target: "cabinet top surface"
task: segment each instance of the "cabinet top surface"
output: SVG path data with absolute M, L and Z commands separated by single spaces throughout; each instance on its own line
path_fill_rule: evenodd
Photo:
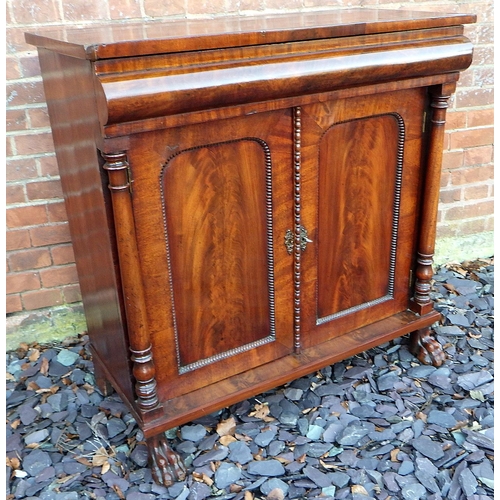
M 26 34 L 26 41 L 31 44 L 71 56 L 92 60 L 211 49 L 320 39 L 372 34 L 460 25 L 475 22 L 476 16 L 465 14 L 448 14 L 417 11 L 350 9 L 252 16 L 248 17 L 237 16 L 206 19 L 182 19 L 133 23 L 110 24 L 89 28 L 54 28 Z

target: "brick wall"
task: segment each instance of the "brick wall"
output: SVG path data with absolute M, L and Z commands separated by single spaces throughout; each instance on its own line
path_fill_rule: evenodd
M 479 23 L 467 29 L 467 34 L 476 46 L 473 66 L 463 74 L 450 109 L 446 136 L 438 233 L 440 238 L 480 234 L 493 230 L 493 0 L 450 0 L 393 2 L 386 0 L 263 0 L 7 0 L 7 69 L 7 162 L 6 166 L 7 192 L 7 313 L 32 310 L 77 302 L 81 299 L 53 146 L 38 63 L 34 48 L 24 43 L 24 31 L 46 25 L 89 25 L 102 22 L 122 23 L 131 20 L 167 17 L 200 17 L 224 14 L 245 15 L 268 11 L 315 10 L 327 5 L 337 8 L 357 6 L 451 12 L 477 13 Z

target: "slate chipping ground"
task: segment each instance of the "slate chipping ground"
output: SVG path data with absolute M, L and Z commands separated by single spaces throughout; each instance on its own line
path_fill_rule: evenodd
M 409 353 L 407 336 L 381 346 L 169 432 L 174 447 L 184 458 L 190 472 L 186 480 L 166 489 L 153 483 L 147 464 L 147 453 L 142 434 L 128 411 L 116 394 L 103 398 L 95 386 L 86 336 L 50 346 L 22 345 L 17 351 L 7 353 L 7 499 L 77 500 L 81 499 L 134 500 L 176 499 L 200 500 L 206 498 L 226 500 L 327 498 L 357 500 L 445 500 L 484 500 L 493 498 L 493 296 L 494 259 L 483 259 L 472 262 L 443 266 L 436 271 L 433 296 L 446 320 L 435 328 L 439 342 L 443 345 L 449 359 L 439 368 L 423 365 Z

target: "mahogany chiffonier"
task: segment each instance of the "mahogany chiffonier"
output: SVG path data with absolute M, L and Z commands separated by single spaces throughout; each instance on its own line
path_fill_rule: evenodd
M 463 25 L 476 21 L 471 15 L 357 9 L 254 17 L 238 17 L 130 24 L 26 34 L 26 41 L 37 46 L 92 348 L 97 382 L 104 393 L 113 387 L 129 405 L 148 442 L 152 470 L 157 482 L 167 485 L 185 476 L 186 468 L 168 445 L 164 431 L 410 332 L 412 349 L 420 360 L 440 365 L 444 352 L 430 334 L 430 326 L 440 318 L 429 299 L 446 109 L 460 73 L 472 63 L 472 45 L 463 34 Z

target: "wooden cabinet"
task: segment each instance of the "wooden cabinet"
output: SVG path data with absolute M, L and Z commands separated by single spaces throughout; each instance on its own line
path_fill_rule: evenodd
M 151 23 L 26 34 L 27 42 L 37 45 L 99 385 L 104 392 L 113 387 L 129 405 L 148 441 L 155 480 L 166 485 L 186 474 L 183 464 L 168 446 L 163 431 L 401 335 L 411 333 L 412 351 L 423 361 L 440 365 L 445 354 L 431 336 L 429 326 L 439 318 L 429 298 L 446 108 L 460 72 L 471 64 L 472 45 L 463 35 L 463 24 L 474 22 L 474 16 L 362 9 L 255 17 Z

